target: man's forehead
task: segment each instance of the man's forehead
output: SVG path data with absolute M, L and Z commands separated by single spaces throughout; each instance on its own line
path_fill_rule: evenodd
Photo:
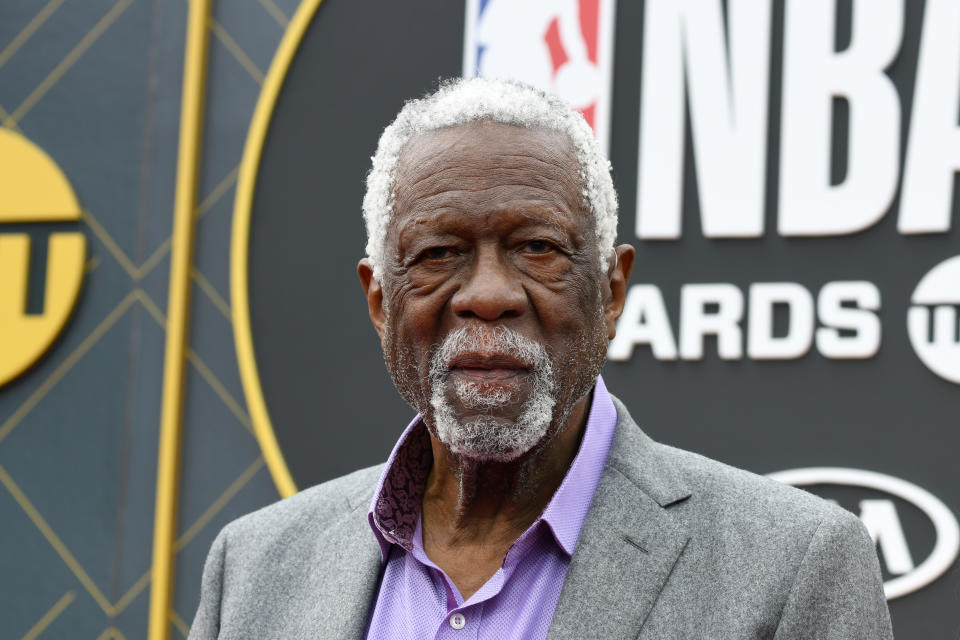
M 552 228 L 562 233 L 579 237 L 581 229 L 577 223 L 577 214 L 570 215 L 564 214 L 562 206 L 555 206 L 543 201 L 515 201 L 506 206 L 493 206 L 481 212 L 479 217 L 484 223 L 483 228 L 492 231 L 509 232 L 528 227 Z M 474 228 L 478 217 L 465 215 L 463 211 L 448 208 L 433 210 L 411 212 L 407 215 L 401 216 L 394 222 L 399 238 L 408 240 L 430 232 L 458 235 L 469 229 Z
M 472 157 L 479 158 L 484 156 L 525 155 L 544 158 L 553 163 L 575 171 L 579 175 L 575 149 L 569 137 L 562 131 L 541 127 L 529 127 L 481 120 L 428 131 L 414 136 L 402 148 L 398 161 L 398 178 L 412 169 L 423 168 L 425 162 L 448 162 Z
M 481 121 L 432 131 L 413 138 L 403 150 L 398 162 L 388 234 L 398 241 L 403 237 L 408 240 L 427 230 L 469 233 L 482 231 L 503 233 L 523 226 L 548 224 L 565 230 L 581 241 L 593 221 L 584 203 L 579 166 L 574 147 L 565 133 L 545 128 L 532 128 Z
M 508 189 L 512 186 L 524 186 L 534 196 L 565 203 L 570 210 L 578 209 L 582 199 L 580 171 L 573 145 L 564 133 L 544 128 L 532 128 L 482 121 L 432 131 L 413 138 L 402 150 L 396 170 L 394 188 L 394 215 L 406 213 L 412 204 L 429 207 L 439 199 L 449 200 L 456 193 L 466 200 L 473 194 L 488 194 L 497 189 Z

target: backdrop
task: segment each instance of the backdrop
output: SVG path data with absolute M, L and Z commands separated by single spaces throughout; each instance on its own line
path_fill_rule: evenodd
M 365 245 L 359 202 L 378 134 L 406 99 L 433 89 L 443 76 L 508 73 L 562 94 L 584 112 L 611 158 L 621 205 L 619 239 L 639 249 L 631 290 L 603 376 L 651 437 L 807 488 L 854 511 L 876 538 L 897 638 L 953 637 L 960 629 L 956 515 L 960 502 L 955 460 L 960 444 L 960 257 L 956 189 L 960 155 L 960 0 L 820 0 L 699 2 L 582 0 L 564 3 L 442 2 L 388 3 L 243 0 L 214 6 L 198 208 L 173 626 L 184 634 L 195 607 L 203 556 L 218 528 L 234 517 L 273 501 L 288 484 L 301 488 L 383 460 L 412 414 L 390 384 L 354 271 Z M 79 221 L 9 221 L 0 233 L 27 235 L 47 252 L 29 261 L 28 293 L 42 289 L 56 233 L 82 232 L 87 240 L 86 267 L 73 313 L 41 359 L 0 389 L 0 475 L 2 627 L 21 637 L 143 636 L 146 615 L 170 229 L 185 8 L 180 1 L 18 4 L 0 9 L 0 104 L 4 126 L 46 151 L 72 186 L 82 212 Z M 25 314 L 42 315 L 44 296 L 32 293 Z

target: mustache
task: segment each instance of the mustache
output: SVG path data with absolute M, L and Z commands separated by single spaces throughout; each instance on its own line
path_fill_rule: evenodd
M 492 365 L 510 368 L 537 369 L 550 366 L 547 352 L 543 345 L 507 327 L 501 325 L 493 327 L 475 326 L 459 328 L 448 334 L 436 350 L 431 360 L 431 374 L 446 375 L 454 365 L 464 363 L 474 364 L 486 362 Z
M 486 327 L 481 325 L 457 329 L 446 336 L 432 358 L 429 376 L 431 385 L 434 390 L 446 388 L 452 368 L 456 366 L 473 366 L 497 368 L 523 369 L 533 373 L 534 385 L 549 393 L 553 391 L 554 384 L 552 367 L 545 346 L 505 326 Z M 457 381 L 453 388 L 463 405 L 478 410 L 492 410 L 510 403 L 513 399 L 511 392 L 505 390 L 493 391 L 473 382 Z

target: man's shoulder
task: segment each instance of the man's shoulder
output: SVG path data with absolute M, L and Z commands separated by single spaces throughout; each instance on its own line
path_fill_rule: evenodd
M 336 524 L 344 516 L 369 503 L 383 466 L 378 465 L 358 470 L 301 491 L 296 494 L 238 518 L 227 525 L 222 535 L 228 536 L 232 543 L 281 544 L 309 538 Z
M 663 506 L 665 515 L 676 525 L 686 541 L 684 553 L 673 579 L 674 587 L 688 593 L 700 593 L 698 583 L 704 574 L 715 576 L 714 584 L 724 592 L 740 592 L 749 596 L 746 601 L 765 602 L 770 611 L 782 609 L 794 585 L 805 576 L 803 563 L 845 576 L 864 574 L 858 584 L 880 583 L 878 575 L 872 575 L 877 564 L 873 543 L 863 524 L 853 513 L 805 491 L 698 454 L 655 442 L 647 438 L 640 457 L 641 463 L 650 466 L 651 479 L 639 474 L 637 486 Z
M 857 518 L 847 510 L 810 493 L 769 478 L 707 457 L 697 453 L 656 442 L 651 444 L 691 489 L 690 506 L 695 511 L 728 521 L 740 522 L 745 526 L 756 528 L 775 527 L 781 529 L 792 526 L 807 528 L 828 521 L 858 522 Z
M 345 602 L 340 592 L 351 580 L 343 578 L 342 567 L 355 571 L 354 584 L 363 566 L 364 575 L 375 575 L 380 558 L 379 548 L 367 523 L 366 512 L 382 466 L 364 469 L 313 487 L 233 521 L 223 528 L 212 545 L 205 564 L 201 603 L 191 637 L 263 638 L 268 637 L 304 637 L 303 623 L 333 624 Z M 335 637 L 325 633 L 313 633 L 311 637 Z
M 688 496 L 667 510 L 690 537 L 685 556 L 694 566 L 718 568 L 734 584 L 759 582 L 755 570 L 765 573 L 769 589 L 786 594 L 805 557 L 816 556 L 826 548 L 837 563 L 842 558 L 857 558 L 866 568 L 876 563 L 872 542 L 862 522 L 852 512 L 808 492 L 692 452 L 653 442 L 658 457 L 689 490 Z
M 668 580 L 643 628 L 653 637 L 697 637 L 712 637 L 717 629 L 726 629 L 722 637 L 823 637 L 890 638 L 889 619 L 884 602 L 882 580 L 873 541 L 861 521 L 849 511 L 802 490 L 697 454 L 653 441 L 632 420 L 622 403 L 618 403 L 618 431 L 608 464 L 618 473 L 630 478 L 638 490 L 660 506 L 646 509 L 647 517 L 655 517 L 663 530 L 669 531 L 679 551 Z M 687 616 L 691 609 L 710 613 L 703 619 Z
M 695 453 L 657 442 L 646 436 L 630 416 L 623 403 L 617 400 L 618 422 L 617 453 L 611 456 L 615 468 L 634 476 L 636 483 L 662 506 L 676 504 L 670 511 L 693 528 L 715 535 L 743 535 L 749 537 L 769 535 L 775 538 L 786 536 L 809 538 L 821 524 L 826 523 L 851 531 L 863 528 L 858 518 L 845 509 L 803 490 Z

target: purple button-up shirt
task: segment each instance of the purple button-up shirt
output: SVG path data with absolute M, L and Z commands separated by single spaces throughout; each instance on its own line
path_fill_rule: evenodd
M 425 555 L 420 527 L 422 498 L 432 459 L 429 435 L 419 416 L 406 429 L 394 449 L 381 476 L 369 514 L 369 521 L 380 546 L 386 567 L 368 631 L 367 639 L 530 639 L 545 638 L 559 598 L 571 556 L 608 455 L 616 425 L 616 412 L 602 379 L 598 377 L 581 445 L 564 479 L 539 518 L 510 547 L 499 570 L 465 602 L 451 579 Z

